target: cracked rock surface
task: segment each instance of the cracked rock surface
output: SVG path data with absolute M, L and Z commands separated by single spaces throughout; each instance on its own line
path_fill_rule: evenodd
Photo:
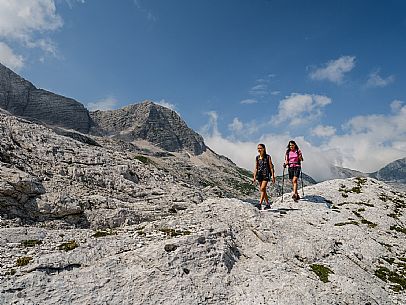
M 406 255 L 405 230 L 406 218 L 404 212 L 406 199 L 404 193 L 398 192 L 381 182 L 369 178 L 364 180 L 350 179 L 329 181 L 305 188 L 305 197 L 297 203 L 291 200 L 286 193 L 283 203 L 277 197 L 271 210 L 259 211 L 247 202 L 236 199 L 210 198 L 157 220 L 145 221 L 135 225 L 124 225 L 111 230 L 71 229 L 52 229 L 35 226 L 17 226 L 4 220 L 2 224 L 0 245 L 2 258 L 0 303 L 9 304 L 391 304 L 403 304 L 406 296 L 404 283 Z M 31 257 L 25 266 L 15 266 L 18 257 Z M 60 246 L 73 241 L 76 247 L 67 251 Z M 41 241 L 29 247 L 27 240 Z M 360 185 L 360 192 L 349 191 Z M 326 274 L 317 273 L 318 268 Z M 390 274 L 398 276 L 396 281 Z

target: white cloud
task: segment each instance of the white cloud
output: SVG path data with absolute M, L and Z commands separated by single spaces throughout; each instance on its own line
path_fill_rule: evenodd
M 404 105 L 403 101 L 398 100 L 394 100 L 390 105 L 392 112 L 396 113 L 400 111 L 401 111 L 402 107 L 403 103 Z
M 65 1 L 71 9 L 73 8 L 76 3 L 80 3 L 83 4 L 87 1 L 83 0 L 65 0 Z
M 210 116 L 210 121 L 206 128 L 201 132 L 207 145 L 218 153 L 227 156 L 238 165 L 249 170 L 253 170 L 256 151 L 256 145 L 263 142 L 273 159 L 278 176 L 282 173 L 282 165 L 287 143 L 290 139 L 294 139 L 300 147 L 304 156 L 303 171 L 317 180 L 322 180 L 331 178 L 330 165 L 336 165 L 362 171 L 367 173 L 376 171 L 392 161 L 406 157 L 406 105 L 396 100 L 391 103 L 391 108 L 397 110 L 391 114 L 359 116 L 352 118 L 344 125 L 345 134 L 333 134 L 333 126 L 320 126 L 318 133 L 330 136 L 329 140 L 319 147 L 315 146 L 306 139 L 306 135 L 292 137 L 289 133 L 279 134 L 264 133 L 260 138 L 245 141 L 239 140 L 234 137 L 230 138 L 224 137 L 219 131 L 217 127 L 218 114 L 213 111 Z
M 260 78 L 255 80 L 255 85 L 251 87 L 250 91 L 249 89 L 249 94 L 257 98 L 262 98 L 270 94 L 270 90 L 269 85 L 271 83 L 271 79 L 275 78 L 277 76 L 274 74 L 269 74 L 264 77 L 265 78 Z M 275 92 L 277 91 L 272 91 Z
M 393 82 L 394 82 L 395 78 L 394 75 L 391 75 L 385 78 L 382 78 L 379 74 L 379 70 L 369 74 L 368 78 L 367 83 L 366 82 L 367 87 L 384 87 L 388 85 Z
M 13 0 L 0 0 L 0 36 L 10 38 L 22 40 L 26 42 L 31 40 L 31 36 L 34 32 L 53 31 L 63 26 L 62 18 L 57 14 L 55 4 L 53 0 L 21 0 L 17 1 Z
M 292 93 L 291 95 L 280 101 L 278 108 L 278 114 L 272 117 L 271 122 L 276 125 L 280 124 L 285 122 L 291 126 L 296 126 L 306 124 L 318 118 L 322 115 L 321 109 L 327 105 L 331 103 L 331 99 L 325 96 L 305 94 Z
M 151 12 L 153 11 L 144 8 L 141 0 L 134 0 L 134 3 L 137 8 L 138 9 L 143 13 L 146 15 L 147 19 L 153 22 L 157 21 L 159 19 Z
M 375 115 L 357 116 L 350 119 L 344 126 L 345 134 L 332 136 L 325 147 L 331 150 L 336 150 L 341 158 L 341 160 L 336 159 L 339 165 L 367 172 L 373 172 L 395 160 L 406 156 L 406 107 L 397 101 L 393 101 L 390 107 L 395 107 L 397 111 L 387 115 Z
M 218 121 L 218 115 L 216 111 L 211 111 L 204 113 L 209 116 L 209 120 L 207 124 L 202 127 L 199 132 L 201 134 L 206 135 L 204 134 L 209 134 L 215 137 L 216 137 L 220 134 L 218 130 L 217 119 Z
M 16 71 L 20 70 L 23 66 L 24 64 L 24 60 L 22 56 L 20 55 L 15 54 L 11 48 L 6 44 L 2 42 L 0 42 L 0 62 L 5 65 L 11 69 Z
M 254 99 L 245 99 L 241 101 L 240 104 L 253 104 L 258 103 L 258 101 Z
M 254 95 L 252 96 L 257 96 L 262 97 L 268 94 L 268 86 L 266 83 L 262 83 L 262 80 L 259 80 L 260 83 L 254 86 L 249 90 L 249 94 Z
M 115 109 L 118 103 L 117 99 L 116 99 L 112 97 L 107 97 L 107 98 L 96 101 L 96 102 L 89 103 L 85 106 L 91 111 L 102 110 L 111 110 Z
M 271 95 L 275 95 L 273 96 L 278 95 L 282 92 L 278 91 L 271 91 Z
M 320 137 L 329 137 L 335 135 L 336 131 L 336 130 L 334 127 L 330 126 L 319 125 L 317 126 L 311 130 L 312 135 L 314 135 Z
M 335 83 L 339 84 L 343 81 L 344 74 L 352 70 L 355 66 L 355 56 L 343 56 L 335 60 L 332 60 L 326 63 L 325 67 L 317 69 L 313 71 L 309 74 L 310 78 L 317 80 L 328 80 Z
M 232 123 L 228 124 L 228 129 L 232 132 L 231 137 L 234 138 L 243 138 L 245 139 L 251 136 L 259 131 L 261 127 L 267 125 L 266 123 L 261 125 L 262 124 L 258 125 L 257 121 L 245 122 L 243 122 L 238 118 L 237 117 L 233 119 Z
M 157 104 L 170 109 L 174 111 L 176 111 L 176 106 L 173 104 L 169 102 L 164 99 L 162 99 L 162 100 L 156 103 Z
M 238 119 L 240 118 L 235 117 L 232 123 L 228 125 L 229 130 L 230 130 L 235 133 L 239 133 L 243 128 L 244 127 L 243 123 Z
M 57 46 L 53 40 L 49 37 L 49 33 L 62 28 L 63 24 L 62 17 L 58 14 L 56 9 L 55 0 L 0 0 L 0 39 L 7 42 L 9 46 L 16 43 L 19 47 L 28 48 L 39 48 L 46 54 L 50 54 L 54 56 L 58 56 Z M 73 3 L 84 3 L 84 0 L 64 0 L 72 8 Z M 44 62 L 44 57 L 41 53 L 39 60 Z
M 26 46 L 29 48 L 39 48 L 46 52 L 55 56 L 57 56 L 57 48 L 55 43 L 51 40 L 47 38 L 45 39 L 38 39 L 34 41 L 28 41 L 26 42 Z

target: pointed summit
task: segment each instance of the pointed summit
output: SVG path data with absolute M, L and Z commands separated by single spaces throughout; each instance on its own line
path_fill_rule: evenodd
M 39 120 L 50 125 L 55 125 L 79 131 L 85 133 L 89 131 L 91 124 L 91 120 L 87 109 L 80 103 L 73 99 L 52 93 L 42 89 L 38 89 L 31 83 L 0 63 L 0 107 L 15 115 L 29 118 Z
M 107 111 L 99 111 L 91 112 L 90 114 L 98 129 L 103 134 L 129 142 L 142 139 L 150 142 L 168 151 L 179 151 L 186 150 L 196 155 L 203 153 L 206 148 L 202 137 L 187 126 L 186 124 L 176 112 L 170 109 L 154 103 L 151 101 L 147 100 L 141 103 L 130 105 L 120 109 Z

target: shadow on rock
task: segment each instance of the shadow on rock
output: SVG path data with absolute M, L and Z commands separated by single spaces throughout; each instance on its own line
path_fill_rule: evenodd
M 317 195 L 306 195 L 299 200 L 313 203 L 322 204 L 326 206 L 327 208 L 331 208 L 332 206 L 332 201 L 325 198 L 321 196 Z

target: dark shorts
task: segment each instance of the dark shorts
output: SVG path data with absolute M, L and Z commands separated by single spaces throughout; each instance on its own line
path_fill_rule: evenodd
M 292 177 L 297 177 L 299 178 L 301 170 L 301 167 L 297 166 L 295 167 L 290 167 L 288 168 L 289 178 L 291 180 L 294 178 Z
M 270 179 L 269 174 L 265 174 L 260 172 L 258 172 L 256 178 L 259 182 L 266 181 L 270 181 Z

